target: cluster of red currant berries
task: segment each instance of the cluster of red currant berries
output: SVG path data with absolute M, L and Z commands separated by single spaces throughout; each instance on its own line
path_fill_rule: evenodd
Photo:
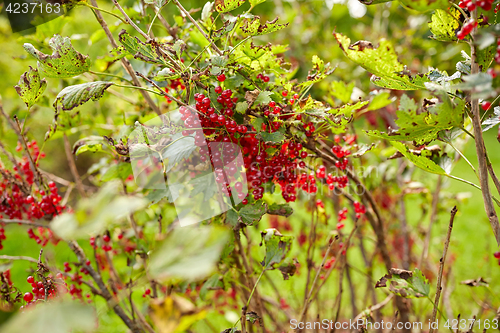
M 466 9 L 471 12 L 472 11 L 479 7 L 486 11 L 488 11 L 492 9 L 492 7 L 494 0 L 478 0 L 480 1 L 474 0 L 461 0 L 459 3 L 459 7 L 465 9 Z
M 469 19 L 462 27 L 460 31 L 457 34 L 457 38 L 461 40 L 462 40 L 471 33 L 474 28 L 478 25 L 477 21 L 473 19 Z
M 45 284 L 41 281 L 36 281 L 33 276 L 27 276 L 27 282 L 32 286 L 31 292 L 26 292 L 23 296 L 23 298 L 26 303 L 25 308 L 33 304 L 38 300 L 44 300 L 46 297 L 50 299 L 59 295 L 59 291 L 55 284 L 50 275 L 47 279 Z

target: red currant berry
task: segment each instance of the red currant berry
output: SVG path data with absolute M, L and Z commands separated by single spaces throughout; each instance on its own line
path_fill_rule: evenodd
M 217 79 L 219 82 L 223 82 L 227 79 L 226 78 L 225 74 L 221 74 L 217 76 Z
M 104 236 L 103 234 L 103 239 L 105 242 L 109 242 L 110 240 L 110 236 L 106 234 Z
M 34 283 L 34 277 L 32 276 L 28 276 L 27 281 L 27 282 L 31 284 Z
M 28 292 L 24 294 L 23 298 L 26 302 L 30 302 L 32 301 L 34 297 L 32 293 L 30 292 Z
M 487 101 L 484 101 L 481 106 L 484 111 L 486 111 L 491 107 L 491 103 Z

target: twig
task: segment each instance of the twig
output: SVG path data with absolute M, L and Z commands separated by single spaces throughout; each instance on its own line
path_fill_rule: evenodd
M 150 36 L 143 31 L 133 22 L 120 5 L 117 0 L 113 0 L 114 5 L 116 6 L 125 18 L 126 23 L 130 24 L 134 29 L 138 32 L 148 41 L 152 40 L 151 39 Z
M 95 15 L 97 20 L 103 29 L 110 43 L 113 48 L 117 48 L 118 46 L 109 28 L 100 11 L 101 10 L 93 9 Z M 129 60 L 125 57 L 121 59 L 122 65 L 125 69 L 132 79 L 134 85 L 141 88 L 141 84 L 140 82 L 135 74 L 135 72 L 130 63 Z M 154 111 L 159 115 L 162 113 L 151 97 L 146 91 L 140 91 L 150 108 Z M 96 0 L 90 0 L 93 7 L 98 8 Z
M 478 169 L 482 195 L 486 212 L 495 236 L 498 245 L 500 245 L 500 225 L 493 203 L 488 182 L 488 172 L 486 151 L 485 144 L 483 139 L 479 108 L 479 103 L 478 99 L 471 96 L 471 103 L 472 121 L 474 132 L 474 137 L 478 162 Z M 477 62 L 476 49 L 474 42 L 470 42 L 471 52 L 471 74 L 475 74 L 479 73 L 479 66 Z M 477 9 L 472 12 L 472 18 L 477 19 Z M 474 38 L 477 28 L 474 28 L 471 34 L 472 38 Z
M 338 235 L 334 238 L 329 238 L 330 242 L 322 261 L 320 265 L 316 271 L 316 274 L 305 300 L 304 299 L 304 304 L 299 321 L 303 321 L 308 309 L 311 302 L 311 297 L 319 276 L 321 272 L 321 270 L 324 266 L 331 249 L 337 240 L 338 240 L 339 236 Z
M 429 227 L 426 233 L 423 250 L 422 249 L 422 254 L 420 260 L 419 267 L 421 267 L 423 263 L 427 258 L 431 235 L 432 227 L 437 218 L 438 210 L 439 195 L 441 190 L 442 178 L 439 174 L 438 178 L 435 190 L 434 190 L 432 202 L 431 213 Z
M 29 261 L 34 263 L 38 263 L 38 260 L 31 257 L 25 256 L 14 256 L 4 255 L 0 255 L 0 260 L 22 260 Z
M 45 228 L 50 229 L 50 228 L 49 224 L 46 224 L 34 222 L 28 220 L 14 219 L 0 219 L 0 223 L 5 224 L 15 224 L 26 225 L 32 227 L 41 227 Z
M 394 296 L 394 294 L 389 294 L 383 301 L 377 304 L 371 306 L 366 309 L 360 313 L 355 317 L 353 321 L 355 322 L 360 319 L 368 313 L 379 310 L 389 303 L 390 301 Z
M 182 5 L 178 0 L 174 0 L 173 2 L 175 3 L 180 10 L 195 26 L 211 45 L 213 50 L 219 55 L 222 55 L 223 53 L 214 43 L 212 40 L 206 33 L 203 29 L 190 14 Z
M 439 305 L 439 302 L 442 289 L 442 284 L 441 286 L 443 272 L 447 253 L 450 241 L 453 224 L 455 216 L 457 212 L 456 206 L 454 206 L 451 211 L 451 213 L 448 231 L 446 238 L 443 251 L 443 255 L 440 261 L 440 265 L 438 277 L 437 282 L 437 289 L 434 303 L 434 307 L 432 315 L 431 322 L 435 322 Z M 431 328 L 429 333 L 435 332 L 433 328 Z
M 69 241 L 68 244 L 71 249 L 77 257 L 80 264 L 85 266 L 89 274 L 96 283 L 99 288 L 103 298 L 110 302 L 113 298 L 103 281 L 100 275 L 94 270 L 92 266 L 86 265 L 87 259 L 82 249 L 76 241 Z M 127 315 L 118 303 L 110 304 L 114 311 L 133 333 L 142 333 L 141 329 L 137 326 L 136 322 L 131 319 Z
M 63 135 L 63 136 L 65 152 L 70 170 L 72 174 L 75 181 L 76 187 L 78 191 L 82 197 L 86 197 L 87 196 L 80 177 L 73 157 L 72 150 L 69 140 L 66 134 Z

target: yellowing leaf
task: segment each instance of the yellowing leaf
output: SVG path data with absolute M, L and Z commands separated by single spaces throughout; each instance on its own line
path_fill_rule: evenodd
M 160 333 L 177 333 L 186 332 L 190 326 L 206 317 L 206 312 L 202 311 L 198 312 L 193 304 L 187 299 L 174 294 L 173 294 L 163 299 L 155 299 L 150 303 L 149 310 L 149 314 L 155 325 L 156 331 Z
M 432 16 L 431 21 L 428 25 L 430 29 L 433 34 L 432 38 L 442 41 L 457 41 L 456 33 L 460 28 L 460 23 L 458 19 L 460 16 L 460 12 L 453 7 L 452 6 L 449 12 L 445 10 L 437 9 Z
M 278 17 L 271 21 L 267 21 L 266 23 L 262 24 L 260 22 L 260 17 L 256 16 L 251 20 L 247 20 L 241 29 L 244 33 L 254 36 L 258 35 L 262 35 L 281 30 L 288 26 L 289 23 L 282 24 L 278 24 Z
M 40 79 L 39 73 L 37 69 L 33 69 L 30 65 L 29 71 L 22 74 L 18 83 L 15 87 L 16 91 L 28 108 L 31 108 L 40 98 L 47 87 L 47 83 L 45 79 Z
M 244 0 L 215 0 L 215 8 L 217 12 L 221 13 L 225 13 L 233 10 L 241 6 L 246 1 Z

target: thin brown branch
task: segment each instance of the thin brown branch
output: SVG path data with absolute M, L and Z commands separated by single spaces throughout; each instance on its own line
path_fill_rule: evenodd
M 432 227 L 437 218 L 438 212 L 439 195 L 441 190 L 442 180 L 442 176 L 439 174 L 438 178 L 435 190 L 434 190 L 431 207 L 431 213 L 429 225 L 428 229 L 426 232 L 423 250 L 422 249 L 422 254 L 420 260 L 419 267 L 421 267 L 423 263 L 427 258 L 431 235 Z
M 0 219 L 0 223 L 3 224 L 13 224 L 26 225 L 32 227 L 41 227 L 45 228 L 50 229 L 50 228 L 49 224 L 34 222 L 28 220 L 14 219 Z
M 79 193 L 82 197 L 86 197 L 87 196 L 84 188 L 79 174 L 73 157 L 71 145 L 68 138 L 66 134 L 63 135 L 65 153 L 67 158 L 68 164 L 73 177 L 75 181 L 76 187 Z
M 445 242 L 443 251 L 443 255 L 440 260 L 440 265 L 438 277 L 437 282 L 437 289 L 434 303 L 434 307 L 431 320 L 431 323 L 435 322 L 439 305 L 440 297 L 442 289 L 442 277 L 448 249 L 450 242 L 451 234 L 453 226 L 455 216 L 457 212 L 456 206 L 454 206 L 451 211 L 451 213 L 448 231 Z M 435 332 L 433 328 L 431 328 L 429 333 Z
M 489 187 L 486 149 L 482 132 L 481 119 L 478 99 L 471 96 L 471 103 L 472 121 L 474 132 L 474 137 L 478 162 L 478 172 L 485 209 L 498 245 L 500 245 L 500 224 L 495 209 Z M 476 48 L 474 42 L 470 43 L 471 49 L 471 74 L 473 75 L 479 73 L 479 65 L 477 61 Z M 477 8 L 472 12 L 472 16 L 476 21 L 477 17 Z M 474 38 L 477 28 L 474 28 L 471 34 L 472 38 Z
M 96 283 L 103 297 L 108 303 L 112 303 L 113 297 L 104 283 L 100 275 L 94 270 L 92 266 L 86 265 L 87 259 L 84 252 L 81 248 L 76 241 L 69 241 L 68 244 L 71 249 L 77 257 L 80 264 L 85 266 L 89 274 Z M 142 330 L 138 327 L 136 322 L 129 318 L 122 308 L 118 303 L 114 302 L 114 304 L 110 304 L 114 311 L 133 333 L 142 333 Z
M 147 40 L 145 41 L 150 41 L 151 39 L 151 37 L 143 31 L 137 26 L 124 10 L 118 2 L 117 0 L 113 0 L 114 5 L 115 5 L 124 17 L 126 22 L 129 24 Z
M 99 10 L 93 10 L 97 20 L 103 29 L 110 43 L 113 48 L 117 48 L 118 46 L 107 24 Z M 141 84 L 136 75 L 134 70 L 129 61 L 126 57 L 121 59 L 122 65 L 125 69 L 132 79 L 134 85 L 141 88 Z M 140 89 L 140 92 L 143 96 L 149 106 L 153 111 L 159 115 L 162 113 L 151 97 L 146 91 Z M 98 8 L 97 1 L 95 0 L 90 0 L 93 7 Z
M 355 322 L 359 319 L 366 315 L 367 312 L 371 313 L 371 312 L 380 310 L 382 308 L 389 303 L 394 296 L 394 294 L 389 294 L 383 301 L 377 304 L 373 305 L 369 307 L 365 310 L 360 313 L 355 317 L 353 321 Z
M 212 48 L 218 55 L 222 55 L 223 53 L 215 44 L 212 40 L 198 23 L 191 15 L 182 5 L 178 0 L 177 0 L 172 1 L 176 4 L 179 9 L 195 26 L 211 45 Z
M 34 263 L 38 263 L 38 260 L 31 257 L 25 256 L 14 256 L 4 255 L 0 255 L 0 260 L 20 260 L 29 261 Z

